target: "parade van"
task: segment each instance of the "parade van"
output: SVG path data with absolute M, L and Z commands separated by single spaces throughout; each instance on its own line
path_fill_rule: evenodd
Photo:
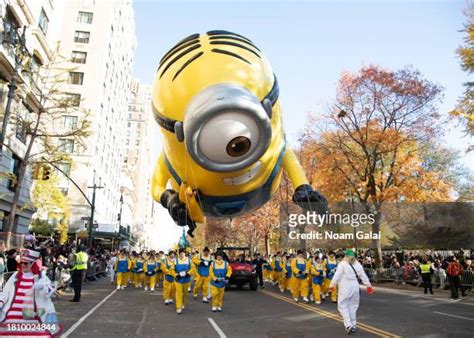
M 250 247 L 222 247 L 217 250 L 219 251 L 223 251 L 225 260 L 230 263 L 232 270 L 232 274 L 229 280 L 227 287 L 235 285 L 239 289 L 248 284 L 251 291 L 256 291 L 258 286 L 257 274 L 255 269 L 250 259 Z

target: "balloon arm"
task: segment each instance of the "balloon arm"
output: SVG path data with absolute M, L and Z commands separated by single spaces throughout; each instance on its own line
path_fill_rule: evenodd
M 164 158 L 164 154 L 162 153 L 159 158 L 155 166 L 152 179 L 152 195 L 156 202 L 160 202 L 161 196 L 166 189 L 166 186 L 171 176 L 165 163 Z
M 292 184 L 295 188 L 305 184 L 309 184 L 306 176 L 304 171 L 295 154 L 291 148 L 287 146 L 283 159 L 283 167 L 289 177 Z
M 188 210 L 191 216 L 191 219 L 198 223 L 204 223 L 204 216 L 202 210 L 196 197 L 195 193 L 189 185 L 185 182 L 183 182 L 180 187 L 179 198 L 181 202 L 186 204 Z

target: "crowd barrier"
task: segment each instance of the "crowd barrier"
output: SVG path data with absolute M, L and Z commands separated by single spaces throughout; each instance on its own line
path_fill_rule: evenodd
M 403 268 L 390 268 L 368 269 L 364 269 L 371 282 L 392 282 L 396 284 L 410 284 L 418 286 L 422 284 L 421 275 L 418 270 L 411 268 L 409 269 L 401 267 Z M 449 279 L 444 271 L 437 270 L 432 275 L 432 284 L 437 287 L 444 287 L 449 285 Z M 464 271 L 461 277 L 461 285 L 469 287 L 474 286 L 474 271 Z

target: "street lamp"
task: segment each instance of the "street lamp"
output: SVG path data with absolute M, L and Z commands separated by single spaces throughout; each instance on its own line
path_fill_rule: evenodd
M 2 44 L 5 49 L 9 48 L 13 49 L 15 61 L 14 72 L 8 85 L 9 91 L 8 91 L 6 108 L 5 109 L 0 137 L 0 164 L 3 154 L 3 147 L 5 140 L 5 136 L 7 131 L 8 121 L 10 117 L 11 106 L 13 101 L 15 92 L 17 88 L 18 73 L 23 62 L 29 55 L 26 45 L 26 26 L 24 26 L 21 36 L 16 28 L 10 23 L 4 20 L 3 22 L 4 30 L 2 38 Z

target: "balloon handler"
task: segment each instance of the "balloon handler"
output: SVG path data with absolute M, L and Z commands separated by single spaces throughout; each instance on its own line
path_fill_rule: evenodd
M 209 271 L 211 263 L 211 257 L 209 248 L 205 247 L 202 255 L 197 255 L 193 257 L 193 263 L 197 268 L 197 276 L 195 284 L 193 291 L 193 295 L 194 299 L 197 299 L 199 291 L 201 290 L 203 296 L 202 300 L 204 303 L 208 303 L 209 284 L 210 282 Z
M 27 337 L 55 337 L 59 335 L 60 329 L 56 312 L 51 297 L 54 293 L 55 289 L 49 279 L 46 275 L 46 271 L 41 267 L 41 262 L 39 259 L 40 253 L 34 250 L 24 249 L 21 254 L 21 264 L 18 271 L 14 272 L 8 280 L 0 294 L 0 336 L 5 337 L 21 335 Z M 29 327 L 26 330 L 22 327 Z
M 356 315 L 360 299 L 360 289 L 359 284 L 362 283 L 367 287 L 367 291 L 369 295 L 373 293 L 373 289 L 369 280 L 361 264 L 357 261 L 354 250 L 346 250 L 344 259 L 340 263 L 329 285 L 330 289 L 334 290 L 337 285 L 339 291 L 338 298 L 338 309 L 343 319 L 346 333 L 349 334 L 356 332 Z
M 179 248 L 179 254 L 173 269 L 171 272 L 175 279 L 174 286 L 175 284 L 176 310 L 177 314 L 181 314 L 185 307 L 187 300 L 188 294 L 188 290 L 191 279 L 191 275 L 195 273 L 191 258 L 187 256 L 185 248 Z
M 121 250 L 120 250 L 119 254 L 115 263 L 114 269 L 116 273 L 117 276 L 116 281 L 117 286 L 117 290 L 122 290 L 127 286 L 128 278 L 127 276 L 128 272 L 131 268 L 132 263 L 131 262 L 128 258 L 123 249 Z
M 212 262 L 210 270 L 211 285 L 212 301 L 212 312 L 217 312 L 215 311 L 221 312 L 222 310 L 225 287 L 232 273 L 231 265 L 223 259 L 223 252 L 217 252 L 215 256 L 216 258 L 214 262 Z
M 303 251 L 298 249 L 297 253 L 297 257 L 293 259 L 291 263 L 292 273 L 295 278 L 293 284 L 292 295 L 295 301 L 298 302 L 300 296 L 302 297 L 304 302 L 307 303 L 309 302 L 308 296 L 309 292 L 309 281 L 310 265 L 303 255 Z
M 164 304 L 167 305 L 172 304 L 175 297 L 175 282 L 174 284 L 175 279 L 173 271 L 176 263 L 175 251 L 169 250 L 168 257 L 164 258 L 161 264 L 161 269 L 164 275 L 163 286 L 163 294 Z
M 323 214 L 327 211 L 327 200 L 309 184 L 304 172 L 292 149 L 286 143 L 282 122 L 278 82 L 266 57 L 249 39 L 234 33 L 218 30 L 188 36 L 168 51 L 161 60 L 156 73 L 152 93 L 152 106 L 155 118 L 163 133 L 163 151 L 157 162 L 153 173 L 151 192 L 154 199 L 162 204 L 179 226 L 189 226 L 188 233 L 191 237 L 197 223 L 204 223 L 204 216 L 216 218 L 233 218 L 258 209 L 267 202 L 279 187 L 283 170 L 287 173 L 295 189 L 292 201 L 305 209 Z M 169 182 L 172 189 L 166 189 Z
M 323 299 L 327 296 L 330 291 L 331 295 L 331 301 L 336 304 L 337 300 L 337 291 L 338 293 L 337 286 L 331 290 L 329 288 L 331 281 L 337 270 L 338 264 L 334 251 L 330 251 L 328 256 L 324 261 L 325 273 L 325 277 L 322 284 L 323 292 Z
M 155 288 L 158 271 L 160 270 L 160 262 L 155 261 L 155 255 L 151 254 L 148 258 L 145 265 L 144 266 L 144 286 L 145 284 L 144 290 L 147 291 L 149 287 L 151 292 L 154 292 Z

